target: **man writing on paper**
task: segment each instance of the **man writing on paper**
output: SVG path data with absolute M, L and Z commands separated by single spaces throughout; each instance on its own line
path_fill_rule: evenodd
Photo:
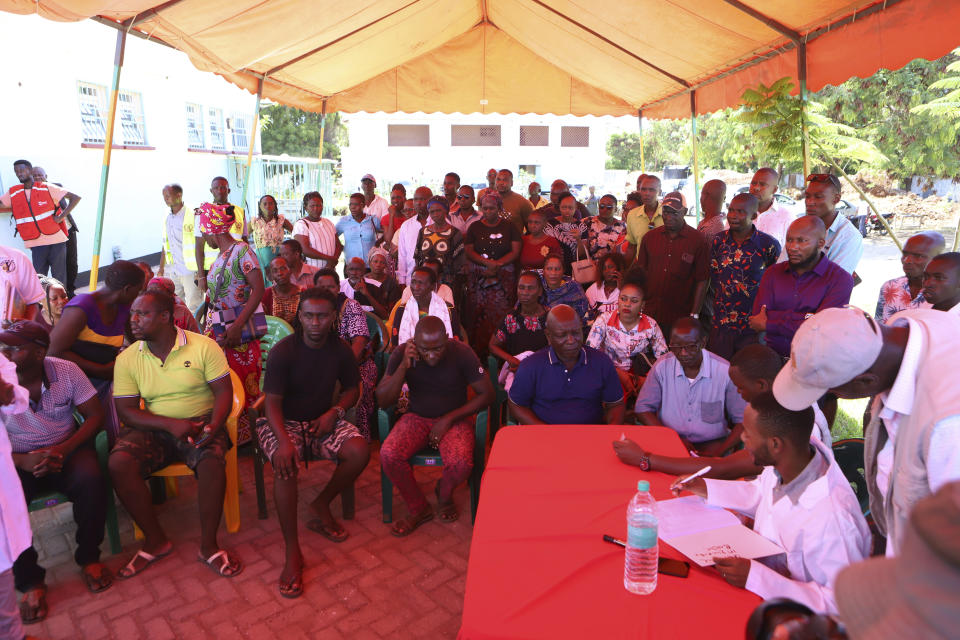
M 782 407 L 769 392 L 754 398 L 745 411 L 742 441 L 757 465 L 766 467 L 758 478 L 750 482 L 696 479 L 684 485 L 671 487 L 676 495 L 686 489 L 706 499 L 708 504 L 735 510 L 755 519 L 753 530 L 785 549 L 785 553 L 760 560 L 751 560 L 737 557 L 715 558 L 716 567 L 727 582 L 734 586 L 748 589 L 764 598 L 785 597 L 798 601 L 819 612 L 835 613 L 837 609 L 832 588 L 835 576 L 842 568 L 868 557 L 871 543 L 870 533 L 849 483 L 825 446 L 810 439 L 815 414 L 810 407 L 795 412 Z

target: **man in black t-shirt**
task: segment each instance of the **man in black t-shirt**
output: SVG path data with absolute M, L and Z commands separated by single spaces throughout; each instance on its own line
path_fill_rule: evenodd
M 343 542 L 349 534 L 334 518 L 329 507 L 331 500 L 354 483 L 369 461 L 369 446 L 355 425 L 344 420 L 344 412 L 356 404 L 360 394 L 360 376 L 358 366 L 350 346 L 339 338 L 335 328 L 337 301 L 333 294 L 320 288 L 312 288 L 302 292 L 296 333 L 280 341 L 270 351 L 264 384 L 266 417 L 257 420 L 256 431 L 261 449 L 273 466 L 275 500 L 285 544 L 285 564 L 279 580 L 279 591 L 285 597 L 298 597 L 302 592 L 303 560 L 297 533 L 297 474 L 300 460 L 320 459 L 335 460 L 338 464 L 329 482 L 311 504 L 315 517 L 307 522 L 307 527 L 334 542 Z M 334 392 L 337 381 L 342 386 L 340 395 L 334 404 Z
M 415 481 L 409 459 L 426 445 L 439 450 L 443 461 L 443 472 L 436 489 L 440 520 L 453 523 L 459 516 L 452 499 L 453 489 L 468 478 L 473 466 L 474 436 L 473 415 L 491 403 L 494 392 L 489 379 L 470 347 L 458 341 L 448 339 L 443 321 L 433 315 L 419 319 L 413 338 L 394 351 L 386 370 L 386 374 L 377 389 L 377 398 L 381 407 L 395 405 L 405 382 L 409 390 L 409 411 L 400 418 L 381 446 L 381 467 L 407 503 L 409 515 L 394 524 L 391 533 L 399 538 L 408 535 L 420 525 L 434 517 L 434 512 Z M 468 400 L 468 385 L 476 394 Z

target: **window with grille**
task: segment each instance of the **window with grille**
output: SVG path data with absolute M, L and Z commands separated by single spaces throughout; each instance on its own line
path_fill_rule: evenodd
M 589 147 L 589 127 L 577 126 L 561 126 L 561 147 Z
M 430 146 L 429 125 L 388 124 L 388 146 Z
M 117 122 L 123 144 L 133 146 L 147 146 L 144 117 L 141 97 L 140 93 L 120 90 L 118 94 L 117 111 Z
M 188 148 L 193 149 L 204 149 L 204 144 L 203 111 L 199 104 L 186 103 L 186 123 Z
M 500 125 L 452 125 L 451 132 L 451 146 L 501 146 L 501 129 Z
M 216 150 L 226 150 L 226 138 L 222 110 L 218 108 L 210 107 L 207 111 L 208 125 L 210 148 Z
M 79 83 L 79 96 L 83 143 L 105 144 L 106 90 L 104 86 L 85 83 Z
M 520 146 L 548 146 L 549 140 L 549 126 L 521 126 L 519 142 Z
M 248 123 L 249 117 L 239 113 L 234 113 L 230 121 L 230 126 L 232 134 L 232 147 L 234 151 L 240 151 L 247 152 L 249 149 L 249 128 Z

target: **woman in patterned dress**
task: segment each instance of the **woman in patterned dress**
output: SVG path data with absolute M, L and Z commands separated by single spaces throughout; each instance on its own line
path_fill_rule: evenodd
M 269 265 L 269 272 L 275 284 L 265 290 L 262 303 L 265 313 L 282 319 L 292 326 L 296 315 L 300 299 L 301 288 L 290 280 L 291 272 L 285 260 L 281 257 L 276 257 Z
M 258 202 L 258 216 L 252 221 L 252 231 L 258 260 L 261 265 L 270 265 L 273 259 L 279 256 L 279 248 L 284 239 L 284 231 L 293 231 L 293 224 L 282 215 L 278 214 L 277 202 L 272 195 L 263 195 Z
M 434 258 L 440 261 L 441 265 L 438 281 L 452 288 L 456 285 L 464 265 L 463 237 L 459 230 L 451 225 L 448 218 L 449 205 L 444 197 L 438 196 L 430 199 L 427 204 L 427 209 L 431 222 L 420 230 L 414 253 L 415 266 L 421 266 L 426 258 Z

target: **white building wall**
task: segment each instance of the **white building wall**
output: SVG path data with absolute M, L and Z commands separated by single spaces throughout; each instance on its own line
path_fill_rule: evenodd
M 46 168 L 49 178 L 83 198 L 73 213 L 79 227 L 79 266 L 81 273 L 90 268 L 103 149 L 81 147 L 83 141 L 77 84 L 84 82 L 105 86 L 109 92 L 117 31 L 95 22 L 59 23 L 34 17 L 0 13 L 6 69 L 0 77 L 0 186 L 4 191 L 17 182 L 11 162 L 20 157 Z M 211 178 L 222 174 L 234 183 L 234 177 L 228 174 L 228 154 L 232 144 L 230 130 L 226 130 L 228 153 L 188 152 L 185 103 L 222 108 L 224 119 L 238 113 L 251 118 L 255 97 L 215 75 L 196 70 L 183 53 L 130 35 L 127 39 L 125 60 L 120 79 L 120 88 L 141 93 L 148 149 L 113 149 L 102 239 L 101 265 L 111 263 L 115 246 L 125 259 L 158 253 L 161 243 L 160 230 L 166 210 L 160 193 L 165 183 L 178 182 L 183 186 L 185 203 L 193 206 L 208 198 Z M 9 213 L 0 214 L 0 244 L 23 248 L 18 236 L 14 238 Z M 239 202 L 240 190 L 234 185 L 230 200 Z M 235 152 L 245 157 L 247 148 Z
M 536 177 L 545 190 L 554 179 L 561 178 L 571 183 L 603 185 L 607 140 L 611 132 L 623 130 L 626 122 L 623 118 L 562 116 L 527 114 L 414 114 L 377 112 L 344 115 L 349 134 L 349 146 L 342 148 L 343 185 L 347 192 L 358 188 L 361 176 L 371 172 L 377 179 L 379 192 L 386 193 L 392 183 L 405 181 L 415 185 L 439 186 L 446 172 L 455 171 L 460 175 L 462 184 L 486 183 L 486 173 L 491 167 L 512 169 L 517 178 L 520 166 L 531 165 L 538 167 Z M 501 125 L 501 146 L 451 146 L 451 126 L 460 125 Z M 388 146 L 388 128 L 389 124 L 424 124 L 430 126 L 430 147 Z M 589 147 L 561 147 L 561 126 L 589 126 Z M 549 126 L 548 147 L 520 146 L 520 126 Z M 526 184 L 515 184 L 515 190 L 526 193 Z

